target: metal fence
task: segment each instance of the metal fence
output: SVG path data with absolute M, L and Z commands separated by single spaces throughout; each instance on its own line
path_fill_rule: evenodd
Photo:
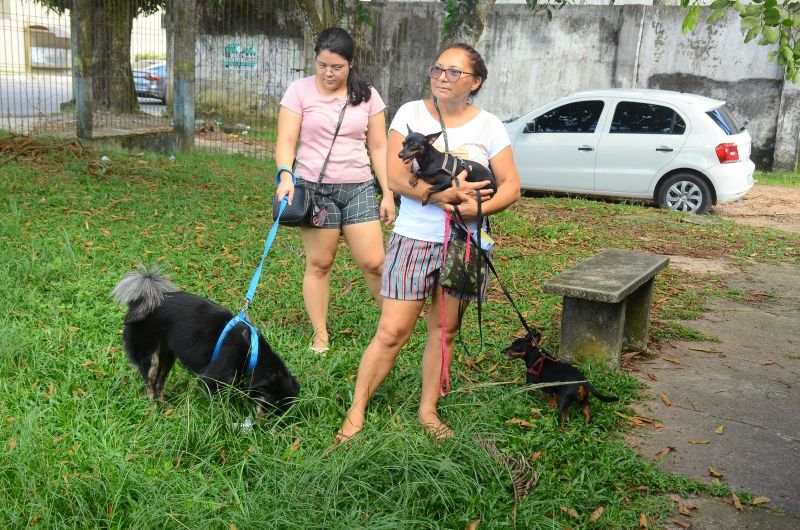
M 278 102 L 291 81 L 305 75 L 303 23 L 294 2 L 269 0 L 219 0 L 198 5 L 195 49 L 195 147 L 262 155 L 271 154 L 275 138 Z M 174 100 L 174 28 L 179 22 L 163 7 L 148 11 L 149 5 L 158 6 L 151 0 L 108 0 L 92 4 L 91 78 L 92 82 L 92 137 L 97 138 L 147 132 L 171 131 Z M 73 136 L 76 130 L 72 72 L 73 33 L 78 31 L 69 9 L 53 9 L 32 0 L 0 0 L 0 129 L 22 134 L 52 133 Z M 127 43 L 123 32 L 116 34 L 111 30 L 128 22 L 131 31 Z

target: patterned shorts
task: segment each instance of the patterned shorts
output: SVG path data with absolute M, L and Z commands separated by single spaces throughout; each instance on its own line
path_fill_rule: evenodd
M 438 279 L 444 256 L 444 244 L 418 240 L 393 233 L 389 241 L 385 259 L 381 288 L 381 296 L 388 298 L 402 300 L 423 300 L 432 295 L 439 286 Z M 455 290 L 446 288 L 446 293 L 464 300 L 477 301 L 477 295 L 464 295 Z M 489 276 L 488 267 L 484 266 L 484 271 L 481 291 L 484 301 L 487 289 Z
M 380 214 L 375 193 L 374 182 L 372 180 L 362 183 L 332 184 L 321 183 L 319 189 L 323 203 L 328 210 L 327 216 L 321 228 L 332 229 L 337 229 L 347 225 L 379 220 Z

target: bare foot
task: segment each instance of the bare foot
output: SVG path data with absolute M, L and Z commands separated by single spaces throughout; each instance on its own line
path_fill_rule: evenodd
M 435 411 L 427 412 L 420 410 L 418 416 L 420 423 L 432 437 L 438 440 L 445 440 L 454 436 L 454 433 L 450 427 L 441 421 Z
M 309 348 L 312 352 L 320 354 L 326 354 L 329 350 L 329 338 L 326 332 L 319 332 L 315 333 Z
M 340 428 L 335 435 L 332 446 L 335 447 L 344 443 L 350 440 L 363 429 L 364 417 L 363 412 L 351 409 L 348 413 Z

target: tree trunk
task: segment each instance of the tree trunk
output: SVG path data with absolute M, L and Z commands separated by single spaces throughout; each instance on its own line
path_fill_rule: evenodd
M 452 2 L 453 6 L 450 15 L 452 17 L 448 25 L 448 31 L 444 36 L 442 42 L 442 48 L 454 43 L 463 42 L 475 47 L 482 34 L 490 14 L 495 3 L 495 0 L 474 0 L 472 1 L 462 1 Z
M 116 0 L 110 4 L 102 0 L 95 0 L 93 8 L 94 27 L 93 52 L 93 89 L 95 108 L 108 110 L 119 113 L 130 113 L 138 109 L 138 102 L 135 92 L 130 61 L 131 38 L 132 26 L 136 13 L 136 7 L 133 0 Z

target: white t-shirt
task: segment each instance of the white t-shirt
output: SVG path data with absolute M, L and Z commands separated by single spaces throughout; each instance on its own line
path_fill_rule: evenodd
M 448 145 L 453 155 L 479 163 L 488 168 L 491 159 L 510 144 L 510 139 L 501 121 L 491 113 L 481 109 L 477 116 L 462 126 L 447 128 Z M 401 195 L 401 206 L 395 223 L 394 232 L 405 237 L 431 242 L 444 242 L 444 212 L 438 205 L 431 203 L 423 206 L 420 201 Z M 390 130 L 395 130 L 404 136 L 408 134 L 407 126 L 413 130 L 427 135 L 441 131 L 441 126 L 437 118 L 429 113 L 422 100 L 405 103 L 399 108 L 390 125 Z M 434 147 L 445 152 L 443 135 L 434 143 Z M 472 221 L 470 229 L 474 230 L 477 223 Z M 418 167 L 415 160 L 412 170 L 416 171 Z

